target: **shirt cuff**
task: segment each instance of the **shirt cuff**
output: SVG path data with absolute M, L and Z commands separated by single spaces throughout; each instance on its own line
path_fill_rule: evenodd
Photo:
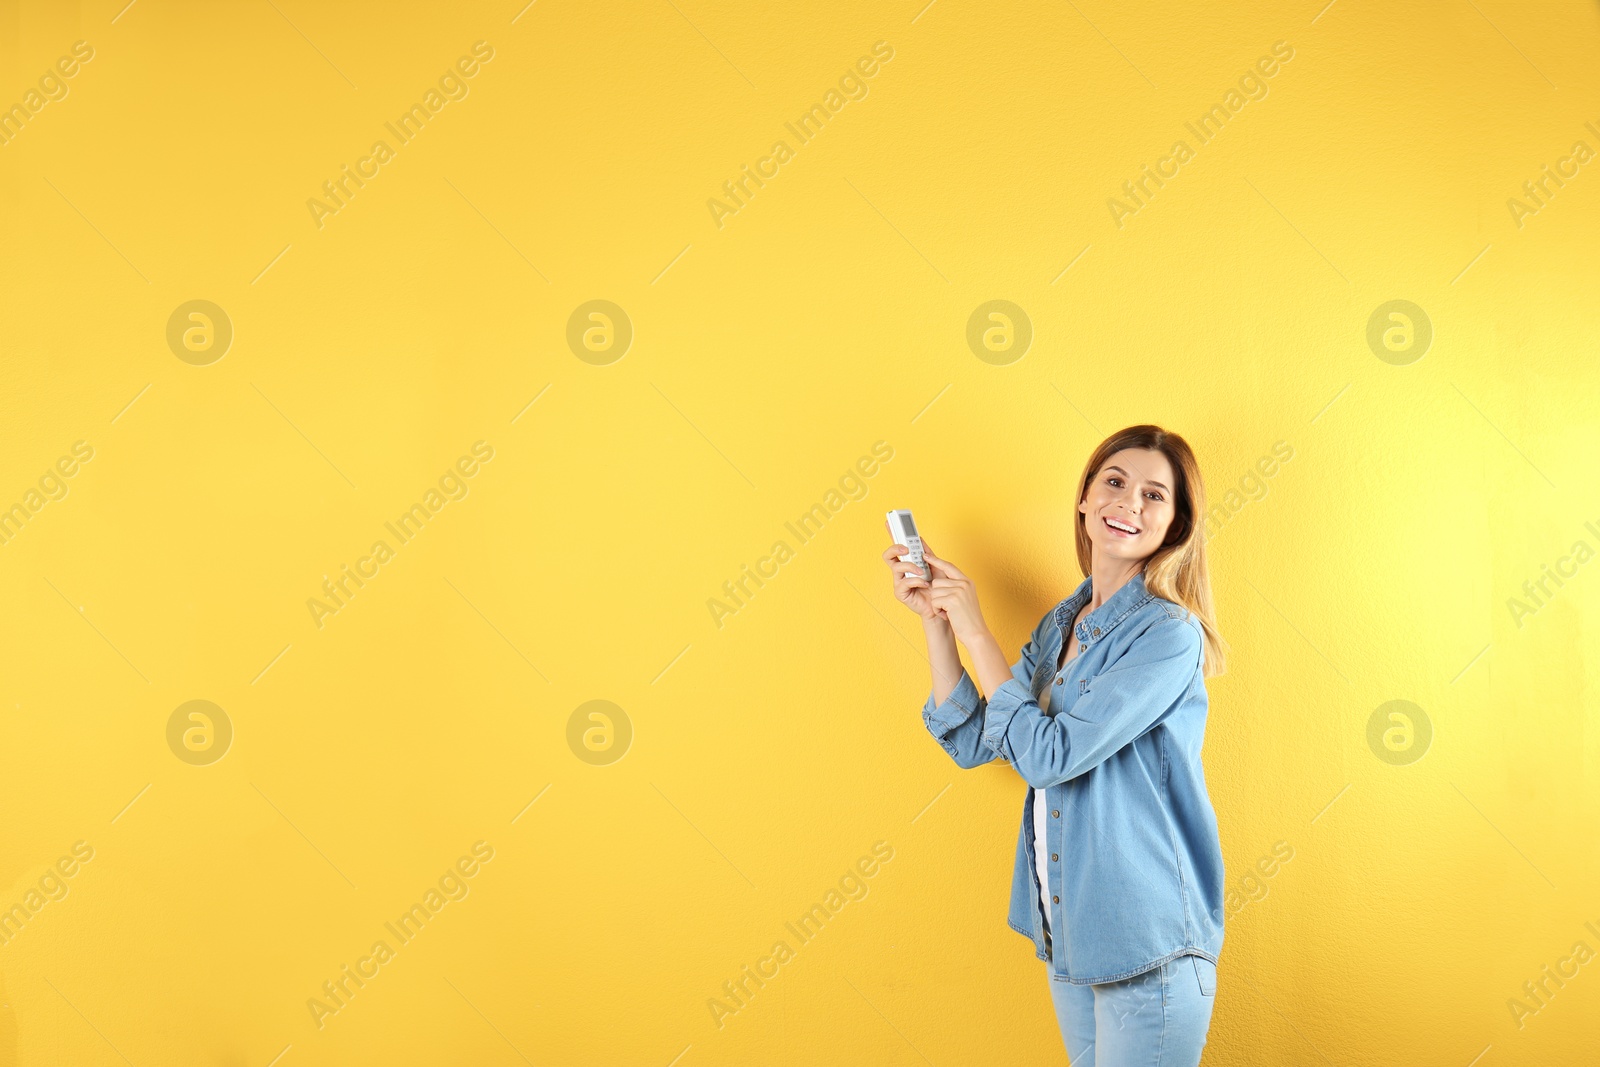
M 984 730 L 982 736 L 983 742 L 1001 758 L 1009 762 L 1015 762 L 1015 752 L 1007 736 L 1009 727 L 1014 717 L 1026 704 L 1034 702 L 1033 694 L 1014 677 L 1001 684 L 991 695 L 986 705 Z
M 931 733 L 940 738 L 967 722 L 976 711 L 981 697 L 974 683 L 964 668 L 955 687 L 942 703 L 935 706 L 932 689 L 923 707 L 924 721 Z

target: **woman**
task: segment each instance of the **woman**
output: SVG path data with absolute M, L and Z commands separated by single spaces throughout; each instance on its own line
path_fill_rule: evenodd
M 1013 876 L 1008 925 L 1031 940 L 1046 968 L 1058 1020 L 1072 1067 L 1191 1067 L 1199 1063 L 1211 1019 L 1223 929 L 1224 872 L 1216 821 L 1205 785 L 1201 753 L 1208 703 L 1203 677 L 1223 671 L 1222 642 L 1214 624 L 1203 537 L 1204 489 L 1195 456 L 1181 436 L 1142 424 L 1114 433 L 1093 452 L 1079 484 L 1075 549 L 1084 581 L 1042 617 L 1012 665 L 983 620 L 972 580 L 923 545 L 933 578 L 925 581 L 900 544 L 885 552 L 899 600 L 922 616 L 934 684 L 922 713 L 928 730 L 961 768 L 1004 760 L 1027 782 Z M 964 646 L 977 674 L 976 684 L 961 663 L 956 642 Z

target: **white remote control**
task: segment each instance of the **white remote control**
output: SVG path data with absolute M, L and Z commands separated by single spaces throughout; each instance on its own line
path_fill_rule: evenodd
M 886 516 L 895 543 L 905 545 L 909 550 L 909 554 L 898 557 L 901 562 L 911 562 L 919 567 L 925 580 L 932 581 L 931 569 L 924 559 L 922 540 L 919 536 L 910 510 L 890 510 Z

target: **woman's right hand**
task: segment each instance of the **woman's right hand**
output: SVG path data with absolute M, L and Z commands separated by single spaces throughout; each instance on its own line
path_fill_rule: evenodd
M 909 547 L 897 543 L 884 551 L 883 558 L 895 577 L 894 589 L 897 599 L 926 620 L 948 620 L 943 610 L 933 606 L 930 596 L 930 584 L 922 575 L 920 568 L 915 563 L 899 561 L 898 556 L 909 554 Z M 925 538 L 923 544 L 925 554 L 930 551 Z

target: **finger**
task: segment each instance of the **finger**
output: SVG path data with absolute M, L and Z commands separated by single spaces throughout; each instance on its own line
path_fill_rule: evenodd
M 892 564 L 897 561 L 897 556 L 906 555 L 910 552 L 907 547 L 903 545 L 896 544 L 891 546 L 883 552 L 882 557 L 885 561 Z
M 946 577 L 954 579 L 965 579 L 966 577 L 964 573 L 948 561 L 941 559 L 936 560 L 938 566 L 944 573 Z

